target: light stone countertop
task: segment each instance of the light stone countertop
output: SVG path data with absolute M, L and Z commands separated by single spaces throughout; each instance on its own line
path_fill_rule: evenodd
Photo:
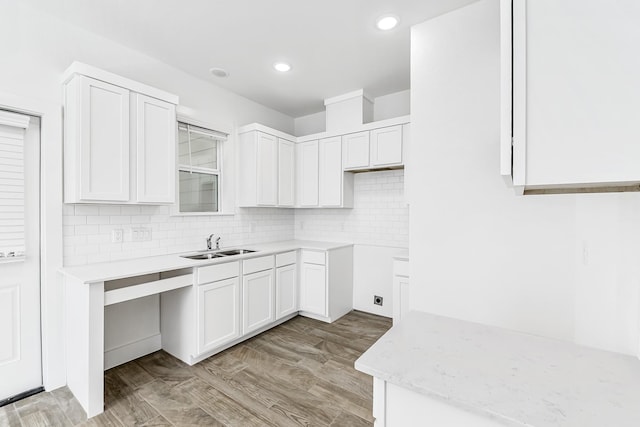
M 352 243 L 293 240 L 285 241 L 220 248 L 224 250 L 238 248 L 255 250 L 256 252 L 237 256 L 204 260 L 194 260 L 180 257 L 181 254 L 191 254 L 196 251 L 131 259 L 69 267 L 64 267 L 60 270 L 62 274 L 75 278 L 84 283 L 94 283 L 166 271 L 197 267 L 263 256 L 292 250 L 303 249 L 325 251 L 353 245 Z
M 515 332 L 495 327 L 419 312 L 412 311 L 381 338 L 355 362 L 356 369 L 385 381 L 446 402 L 459 408 L 489 417 L 513 426 L 630 427 L 640 426 L 640 360 L 634 357 L 593 349 L 562 341 Z

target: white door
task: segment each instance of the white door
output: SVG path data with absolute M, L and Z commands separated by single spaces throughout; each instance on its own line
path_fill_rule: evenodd
M 402 125 L 395 126 L 378 129 L 371 131 L 371 162 L 372 166 L 398 165 L 402 165 Z
M 320 140 L 319 151 L 319 205 L 329 207 L 333 206 L 338 207 L 342 205 L 342 181 L 343 177 L 342 156 L 342 141 L 340 136 Z
M 297 154 L 296 164 L 297 168 L 297 202 L 300 207 L 313 207 L 318 206 L 319 176 L 318 149 L 318 141 L 310 141 L 304 143 L 298 144 L 296 148 Z
M 261 132 L 257 132 L 256 140 L 257 148 L 257 204 L 264 206 L 275 206 L 277 203 L 277 180 L 278 176 L 277 171 L 277 141 L 276 137 Z
M 300 309 L 305 311 L 323 316 L 327 316 L 327 303 L 326 272 L 324 265 L 320 265 L 307 263 L 303 263 L 301 269 L 301 290 Z
M 240 336 L 239 297 L 240 293 L 239 280 L 236 276 L 235 278 L 223 280 L 208 284 L 198 286 L 198 355 L 225 344 Z
M 0 111 L 0 251 L 2 255 L 0 259 L 0 401 L 26 391 L 42 387 L 41 339 L 40 324 L 40 240 L 39 195 L 40 122 L 39 118 L 20 115 Z
M 296 264 L 276 268 L 276 320 L 286 316 L 297 311 L 297 297 L 296 268 Z
M 268 270 L 254 273 L 243 276 L 243 333 L 246 334 L 275 321 L 274 310 L 274 273 L 272 268 Z
M 153 98 L 139 94 L 131 94 L 136 114 L 132 124 L 135 129 L 134 138 L 136 150 L 136 163 L 137 201 L 149 203 L 175 203 L 175 173 L 176 163 L 175 159 L 176 145 L 176 118 L 175 105 Z
M 344 169 L 350 169 L 365 168 L 369 166 L 369 160 L 370 150 L 369 146 L 370 142 L 370 135 L 369 131 L 366 131 L 343 136 L 343 155 Z
M 278 141 L 278 206 L 294 206 L 295 172 L 295 148 L 294 143 L 280 138 Z

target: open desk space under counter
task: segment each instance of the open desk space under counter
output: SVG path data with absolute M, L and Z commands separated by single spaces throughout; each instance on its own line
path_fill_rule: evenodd
M 355 362 L 356 369 L 374 377 L 373 415 L 376 427 L 393 427 L 413 425 L 446 427 L 451 426 L 491 427 L 496 426 L 570 427 L 640 427 L 640 360 L 634 357 L 593 349 L 562 341 L 515 332 L 495 327 L 415 311 L 411 311 Z
M 230 256 L 200 260 L 185 258 L 175 254 L 63 268 L 65 292 L 67 372 L 67 384 L 90 418 L 104 411 L 104 369 L 128 360 L 107 363 L 105 359 L 105 308 L 148 296 L 159 295 L 160 334 L 157 342 L 139 346 L 135 358 L 161 348 L 188 364 L 193 364 L 290 319 L 299 314 L 330 323 L 353 309 L 353 245 L 349 243 L 302 241 L 288 241 L 244 246 L 254 252 Z

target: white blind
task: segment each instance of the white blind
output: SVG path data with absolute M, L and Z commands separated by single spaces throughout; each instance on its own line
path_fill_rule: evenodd
M 25 231 L 24 176 L 24 144 L 25 130 L 28 126 L 30 117 L 4 111 L 0 111 L 0 260 L 11 258 L 19 258 L 24 256 L 25 250 Z

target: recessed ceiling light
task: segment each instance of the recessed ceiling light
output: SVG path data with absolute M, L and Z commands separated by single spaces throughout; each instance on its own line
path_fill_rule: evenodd
M 229 76 L 229 74 L 225 69 L 219 68 L 212 68 L 209 70 L 212 75 L 213 75 L 220 78 L 225 78 Z
M 274 69 L 280 72 L 287 72 L 291 70 L 291 65 L 287 63 L 283 62 L 278 62 L 273 65 Z
M 394 15 L 385 15 L 378 18 L 376 22 L 376 27 L 381 30 L 386 31 L 390 30 L 394 28 L 398 25 L 399 21 L 398 17 Z

